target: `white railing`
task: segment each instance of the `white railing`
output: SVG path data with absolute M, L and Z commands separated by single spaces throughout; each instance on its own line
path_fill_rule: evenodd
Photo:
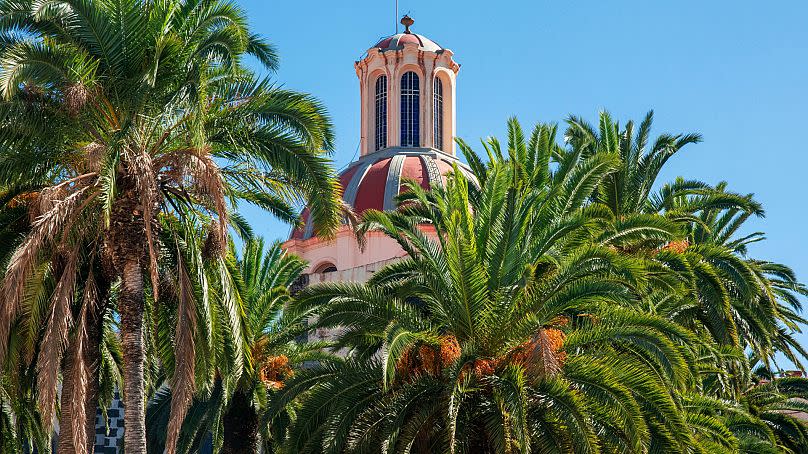
M 393 258 L 353 268 L 324 273 L 313 273 L 309 274 L 309 284 L 313 284 L 321 282 L 355 282 L 359 283 L 366 282 L 370 277 L 374 273 L 389 263 L 400 260 L 400 257 Z

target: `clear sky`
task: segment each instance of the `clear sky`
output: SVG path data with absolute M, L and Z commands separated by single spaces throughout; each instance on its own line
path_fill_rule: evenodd
M 759 1 L 516 0 L 495 2 L 489 1 L 399 0 L 399 14 L 409 13 L 416 21 L 412 29 L 453 50 L 461 66 L 457 90 L 457 134 L 473 144 L 486 135 L 504 136 L 506 118 L 515 114 L 526 128 L 538 121 L 561 123 L 569 113 L 595 120 L 599 110 L 609 110 L 616 118 L 640 120 L 647 110 L 655 109 L 655 133 L 700 132 L 705 142 L 687 148 L 670 161 L 662 182 L 680 175 L 713 183 L 728 181 L 730 190 L 754 194 L 766 209 L 766 219 L 754 222 L 753 229 L 766 231 L 768 240 L 751 248 L 753 256 L 789 264 L 808 282 L 808 210 L 806 185 L 808 162 L 808 4 L 805 0 Z M 343 166 L 354 158 L 359 140 L 359 91 L 353 63 L 381 37 L 395 32 L 395 0 L 292 1 L 238 0 L 248 11 L 252 27 L 278 46 L 282 66 L 274 78 L 288 88 L 310 92 L 324 102 L 335 122 L 337 139 L 336 163 Z M 253 210 L 247 210 L 257 232 L 270 239 L 286 237 L 288 228 Z

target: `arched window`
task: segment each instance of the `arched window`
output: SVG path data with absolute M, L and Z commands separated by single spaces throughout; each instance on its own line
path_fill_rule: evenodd
M 444 118 L 443 111 L 443 92 L 442 81 L 437 76 L 434 80 L 433 99 L 433 123 L 434 145 L 435 149 L 442 149 L 443 141 L 443 122 Z
M 401 83 L 401 146 L 406 147 L 416 147 L 420 146 L 419 137 L 419 103 L 420 99 L 419 92 L 419 76 L 413 72 L 407 72 L 402 76 Z
M 326 262 L 321 264 L 315 269 L 314 273 L 327 273 L 336 272 L 337 270 L 336 266 L 330 262 Z
M 383 148 L 387 147 L 387 78 L 384 74 L 377 78 L 375 86 L 375 150 L 379 150 Z

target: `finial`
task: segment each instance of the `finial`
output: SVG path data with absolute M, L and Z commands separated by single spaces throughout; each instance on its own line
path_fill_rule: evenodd
M 400 22 L 401 24 L 405 26 L 405 30 L 404 33 L 409 34 L 412 32 L 408 28 L 414 24 L 414 20 L 412 18 L 405 14 L 402 18 Z

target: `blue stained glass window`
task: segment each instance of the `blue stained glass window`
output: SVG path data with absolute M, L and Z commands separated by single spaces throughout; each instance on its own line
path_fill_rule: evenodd
M 439 150 L 442 149 L 443 141 L 443 89 L 441 80 L 437 76 L 434 80 L 433 99 L 433 114 L 434 118 L 433 121 L 434 147 Z
M 375 150 L 379 150 L 383 148 L 387 147 L 387 78 L 384 74 L 377 78 L 375 86 Z
M 420 94 L 419 79 L 418 75 L 413 72 L 407 72 L 402 76 L 401 83 L 401 146 L 406 147 L 420 147 L 420 142 L 419 138 L 420 114 L 419 108 Z

